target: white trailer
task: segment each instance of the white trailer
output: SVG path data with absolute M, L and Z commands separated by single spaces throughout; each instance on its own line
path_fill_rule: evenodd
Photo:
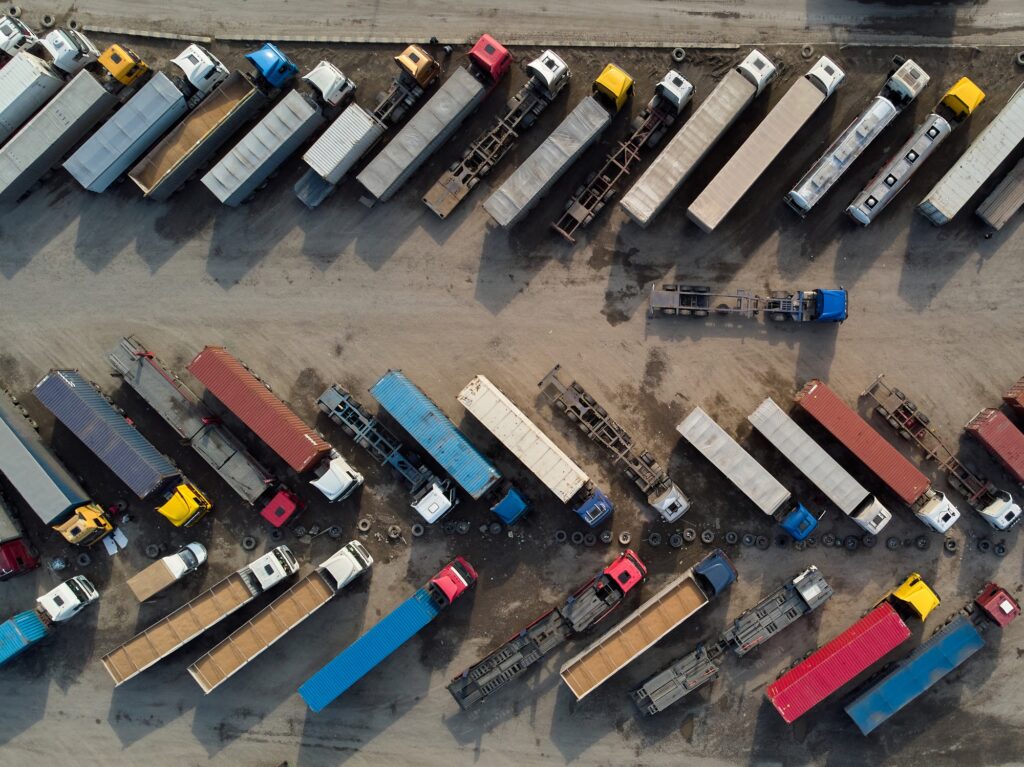
M 722 80 L 625 195 L 619 204 L 640 225 L 646 227 L 664 207 L 721 137 L 747 107 L 777 75 L 777 69 L 767 56 L 755 49 L 736 67 L 728 72 Z
M 5 142 L 63 87 L 65 80 L 63 76 L 49 64 L 31 53 L 23 51 L 16 54 L 0 71 L 0 145 Z
M 995 230 L 1001 229 L 1008 221 L 1024 204 L 1024 159 L 1021 159 L 996 188 L 983 202 L 976 212 L 983 221 Z
M 314 209 L 328 196 L 362 156 L 379 140 L 386 130 L 386 125 L 360 105 L 354 103 L 349 105 L 305 153 L 302 159 L 310 168 L 295 185 L 296 196 L 310 209 Z

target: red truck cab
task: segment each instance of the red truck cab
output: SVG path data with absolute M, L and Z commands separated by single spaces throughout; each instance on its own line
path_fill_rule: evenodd
M 24 538 L 4 541 L 0 546 L 0 581 L 7 580 L 20 574 L 29 572 L 39 566 L 39 559 L 33 555 Z
M 1021 613 L 1021 608 L 1019 604 L 1006 590 L 994 583 L 988 582 L 975 600 L 976 605 L 997 624 L 1000 628 L 1004 628 L 1016 619 Z
M 493 37 L 484 33 L 470 51 L 468 55 L 480 73 L 486 76 L 491 86 L 497 84 L 509 70 L 513 60 L 509 51 Z
M 613 579 L 619 587 L 623 594 L 627 593 L 646 579 L 647 569 L 635 552 L 628 549 L 604 570 L 604 574 Z
M 261 511 L 259 515 L 275 528 L 282 527 L 295 517 L 304 507 L 304 502 L 296 495 L 286 488 L 280 488 Z
M 447 565 L 430 580 L 430 584 L 446 598 L 448 604 L 452 603 L 473 585 L 477 579 L 477 573 L 465 559 L 460 556 Z

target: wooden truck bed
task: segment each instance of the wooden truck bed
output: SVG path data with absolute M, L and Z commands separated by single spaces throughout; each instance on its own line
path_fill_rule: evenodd
M 127 584 L 139 602 L 145 602 L 175 582 L 175 578 L 162 559 L 152 563 L 143 570 L 128 579 Z

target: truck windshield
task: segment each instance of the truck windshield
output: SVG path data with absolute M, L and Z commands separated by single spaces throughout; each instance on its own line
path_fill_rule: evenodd
M 73 580 L 69 580 L 66 584 L 70 590 L 81 603 L 88 601 L 88 596 L 79 584 Z
M 182 561 L 188 569 L 195 569 L 198 565 L 198 560 L 194 553 L 189 548 L 184 548 L 178 553 Z

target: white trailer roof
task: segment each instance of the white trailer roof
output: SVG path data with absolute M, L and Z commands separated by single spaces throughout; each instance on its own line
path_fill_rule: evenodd
M 384 133 L 384 126 L 371 113 L 353 102 L 342 113 L 314 143 L 302 158 L 321 178 L 332 184 L 337 184 L 358 160 L 377 140 Z
M 22 51 L 0 69 L 0 145 L 13 134 L 44 104 L 64 85 L 64 81 L 53 68 L 32 54 Z

